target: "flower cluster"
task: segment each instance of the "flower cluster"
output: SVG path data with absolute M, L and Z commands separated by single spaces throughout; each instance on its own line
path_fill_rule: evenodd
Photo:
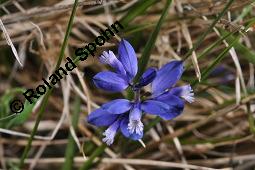
M 101 89 L 112 92 L 120 92 L 129 87 L 134 91 L 135 95 L 134 101 L 130 101 L 126 99 L 117 99 L 104 104 L 98 109 L 97 109 L 88 115 L 88 122 L 99 127 L 104 126 L 108 127 L 103 134 L 104 136 L 103 141 L 110 145 L 113 143 L 116 133 L 120 130 L 124 136 L 136 140 L 143 138 L 143 132 L 142 113 L 146 113 L 156 115 L 166 120 L 172 119 L 179 115 L 184 110 L 184 100 L 191 103 L 194 99 L 194 94 L 190 85 L 175 87 L 176 82 L 179 80 L 183 72 L 183 65 L 182 61 L 173 61 L 168 63 L 158 70 L 154 68 L 150 68 L 146 70 L 137 83 L 134 83 L 133 80 L 137 73 L 138 69 L 137 58 L 134 50 L 130 43 L 125 40 L 122 40 L 119 45 L 118 50 L 118 59 L 112 51 L 104 51 L 100 58 L 99 57 L 101 63 L 110 65 L 114 70 L 114 72 L 110 71 L 104 71 L 99 73 L 94 76 L 93 81 L 96 86 Z M 141 88 L 150 84 L 151 84 L 151 96 L 146 99 L 140 97 L 140 92 Z

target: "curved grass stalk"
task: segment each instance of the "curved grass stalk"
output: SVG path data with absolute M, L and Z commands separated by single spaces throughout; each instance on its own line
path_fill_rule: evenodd
M 27 157 L 34 137 L 36 133 L 40 122 L 45 111 L 46 106 L 48 102 L 48 100 L 53 90 L 53 88 L 49 90 L 48 90 L 45 95 L 42 102 L 42 106 L 41 106 L 37 116 L 35 125 L 34 126 L 29 139 L 28 138 L 28 143 L 26 146 L 19 163 L 19 168 L 22 168 Z M 72 28 L 73 22 L 75 16 L 76 10 L 78 6 L 78 0 L 75 0 L 72 10 L 71 16 L 70 17 L 65 35 L 64 40 L 62 44 L 61 49 L 59 56 L 58 61 L 55 67 L 55 70 L 59 68 L 64 56 L 66 46 L 67 46 L 69 36 Z

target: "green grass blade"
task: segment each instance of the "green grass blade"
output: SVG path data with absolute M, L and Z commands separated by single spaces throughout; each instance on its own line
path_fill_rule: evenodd
M 218 45 L 224 41 L 222 40 L 224 40 L 231 35 L 235 33 L 236 32 L 231 32 L 225 35 L 221 38 L 219 39 L 208 47 L 200 54 L 199 54 L 197 58 L 198 58 L 198 60 L 203 58 L 209 54 L 213 49 L 217 47 L 217 45 Z M 188 65 L 187 65 L 185 69 L 187 70 L 192 65 L 190 64 Z
M 250 62 L 250 63 L 255 64 L 255 52 L 254 52 L 250 49 L 245 46 L 239 42 L 237 42 L 234 46 L 235 50 L 242 55 L 239 56 L 242 57 L 243 57 Z M 230 37 L 226 38 L 226 41 L 229 43 L 233 42 L 235 38 L 234 36 L 228 36 Z M 226 31 L 221 29 L 220 31 L 222 36 L 224 36 L 228 34 L 230 34 Z
M 230 0 L 223 10 L 211 25 L 208 29 L 197 41 L 193 48 L 189 50 L 185 57 L 184 58 L 185 61 L 189 56 L 202 42 L 205 37 L 206 37 L 207 33 L 211 32 L 211 31 L 216 24 L 225 13 L 230 6 L 233 2 L 233 0 Z M 201 80 L 204 80 L 209 74 L 212 70 L 225 56 L 228 51 L 236 44 L 240 37 L 240 34 L 229 46 L 229 47 L 225 49 L 209 67 L 207 70 L 203 71 L 201 76 Z M 203 57 L 210 51 L 218 44 L 229 36 L 235 33 L 236 32 L 234 32 L 226 35 L 219 40 L 213 44 L 207 49 L 203 52 L 201 57 Z M 159 116 L 158 118 L 157 116 L 153 121 L 144 128 L 147 130 L 148 130 L 158 123 L 160 120 Z M 255 23 L 254 18 L 247 24 L 247 25 L 245 29 L 246 30 Z M 200 81 L 196 80 L 191 83 L 193 87 L 197 85 L 199 82 Z
M 161 16 L 155 28 L 149 38 L 149 39 L 146 44 L 141 57 L 139 61 L 139 65 L 138 72 L 136 76 L 135 82 L 139 79 L 145 70 L 147 66 L 152 51 L 155 46 L 155 43 L 158 35 L 160 31 L 160 29 L 164 21 L 164 20 L 168 13 L 169 8 L 171 4 L 172 0 L 168 0 L 163 11 Z
M 208 77 L 208 76 L 213 69 L 225 56 L 228 51 L 238 43 L 238 41 L 242 35 L 242 33 L 238 33 L 240 34 L 236 37 L 232 39 L 228 42 L 230 43 L 228 47 L 224 49 L 224 50 L 213 62 L 206 70 L 202 72 L 202 74 L 201 81 Z M 255 18 L 253 18 L 246 26 L 244 30 L 245 30 L 245 31 L 249 29 L 251 25 L 253 25 L 255 22 Z M 194 89 L 194 85 L 195 86 L 199 83 L 198 80 L 196 80 L 191 83 Z M 228 37 L 232 34 L 227 33 L 221 38 L 230 38 Z
M 69 133 L 68 142 L 65 154 L 65 161 L 62 167 L 62 170 L 68 170 L 73 169 L 73 159 L 75 155 L 75 142 L 70 132 Z M 81 101 L 79 97 L 77 96 L 76 96 L 73 110 L 72 121 L 72 125 L 75 130 L 77 129 L 79 119 L 80 111 Z
M 198 39 L 194 45 L 192 49 L 191 48 L 185 56 L 183 60 L 185 60 L 191 55 L 193 51 L 197 49 L 201 44 L 205 38 L 213 29 L 218 22 L 223 16 L 227 11 L 228 9 L 234 1 L 235 0 L 229 0 L 229 1 L 226 5 L 223 10 L 217 17 L 209 27 Z
M 22 168 L 24 164 L 24 162 L 28 154 L 31 147 L 32 142 L 34 137 L 36 133 L 40 122 L 43 115 L 45 111 L 46 106 L 48 102 L 49 97 L 51 94 L 53 90 L 53 88 L 49 90 L 48 90 L 45 95 L 42 102 L 42 106 L 41 106 L 39 111 L 38 114 L 35 125 L 34 126 L 27 144 L 20 160 L 19 167 Z M 74 5 L 72 9 L 72 11 L 68 24 L 64 39 L 63 43 L 62 44 L 60 54 L 55 68 L 58 69 L 64 56 L 66 45 L 67 47 L 68 40 L 72 27 L 73 22 L 78 4 L 78 0 L 75 0 Z
M 140 1 L 139 1 L 135 4 L 133 6 L 127 13 L 126 15 L 121 18 L 120 22 L 125 28 L 129 23 L 129 22 L 133 20 L 136 17 L 146 11 L 146 9 L 153 5 L 155 3 L 160 1 L 154 0 L 142 0 Z
M 147 66 L 148 62 L 150 58 L 151 52 L 155 46 L 155 42 L 159 33 L 161 27 L 167 14 L 167 13 L 172 1 L 170 0 L 168 0 L 166 5 L 158 22 L 155 28 L 149 38 L 149 39 L 146 44 L 141 57 L 139 61 L 138 68 L 138 72 L 135 78 L 134 82 L 137 82 L 145 70 Z M 130 89 L 128 89 L 127 94 L 127 98 L 132 99 L 134 95 L 132 90 Z
M 3 96 L 0 97 L 0 127 L 5 128 L 12 119 L 18 115 L 14 113 L 13 113 L 10 108 L 10 103 L 13 101 L 16 94 L 22 94 L 25 90 L 26 89 L 18 88 L 13 88 L 15 89 L 7 90 L 5 91 L 3 95 Z
M 208 77 L 211 72 L 216 66 L 226 55 L 231 48 L 235 45 L 238 40 L 239 40 L 240 36 L 238 36 L 238 38 L 237 36 L 233 42 L 232 40 L 232 43 L 219 54 L 221 55 L 217 55 L 219 56 L 209 65 L 207 69 L 203 71 L 201 77 L 201 81 L 202 81 Z M 196 80 L 191 83 L 193 88 L 200 82 L 197 80 Z
M 90 169 L 90 168 L 92 165 L 95 158 L 103 153 L 106 147 L 106 146 L 107 145 L 103 144 L 97 148 L 88 159 L 79 170 L 86 170 Z

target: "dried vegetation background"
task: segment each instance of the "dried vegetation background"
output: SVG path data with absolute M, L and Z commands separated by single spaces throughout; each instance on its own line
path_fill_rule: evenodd
M 92 77 L 98 72 L 109 68 L 99 63 L 96 57 L 90 57 L 85 61 L 79 63 L 79 67 L 59 83 L 51 96 L 35 137 L 30 151 L 25 163 L 24 169 L 79 169 L 88 160 L 97 161 L 89 169 L 124 169 L 128 170 L 159 169 L 201 169 L 220 168 L 246 170 L 255 168 L 254 87 L 255 40 L 254 25 L 245 32 L 243 26 L 253 19 L 255 14 L 255 8 L 251 1 L 245 0 L 235 0 L 227 12 L 216 25 L 213 31 L 209 33 L 200 45 L 185 62 L 186 70 L 179 84 L 190 83 L 195 84 L 195 102 L 186 106 L 182 115 L 175 120 L 157 122 L 145 135 L 143 141 L 146 145 L 146 149 L 142 147 L 140 143 L 128 141 L 120 136 L 111 147 L 103 148 L 104 152 L 95 156 L 95 152 L 101 144 L 101 131 L 86 122 L 86 115 L 103 103 L 117 97 L 123 97 L 127 94 L 109 94 L 95 88 L 91 82 Z M 42 78 L 47 77 L 54 69 L 64 37 L 73 4 L 73 0 L 3 0 L 0 5 L 0 18 L 11 40 L 7 41 L 3 33 L 0 40 L 0 91 L 1 97 L 0 109 L 2 118 L 10 115 L 8 106 L 8 102 L 22 89 L 34 88 L 42 82 Z M 150 58 L 149 65 L 159 67 L 173 59 L 182 59 L 201 34 L 206 31 L 217 16 L 225 7 L 227 0 L 174 0 L 172 4 L 167 17 L 162 26 Z M 94 41 L 95 37 L 99 35 L 99 29 L 104 29 L 123 16 L 136 4 L 139 0 L 110 0 L 106 1 L 80 0 L 71 33 L 65 53 L 65 57 L 74 56 L 74 50 Z M 17 119 L 16 115 L 0 121 L 0 169 L 18 169 L 17 165 L 33 128 L 40 105 L 41 99 L 37 104 L 32 107 L 27 107 L 23 118 Z M 126 38 L 133 44 L 139 58 L 146 43 L 160 16 L 166 1 L 160 0 L 153 4 L 142 14 L 138 16 L 116 37 L 102 47 L 97 48 L 97 57 L 103 50 L 110 49 L 115 50 L 120 38 Z M 208 77 L 204 78 L 203 74 L 228 45 L 231 44 L 232 39 L 227 39 L 220 43 L 202 57 L 203 51 L 215 42 L 221 38 L 224 30 L 228 32 L 235 32 L 232 37 L 240 36 L 239 41 L 213 68 Z M 145 121 L 147 125 L 155 121 L 154 116 L 146 116 Z M 21 67 L 14 55 L 14 46 L 17 50 L 17 57 L 24 66 Z

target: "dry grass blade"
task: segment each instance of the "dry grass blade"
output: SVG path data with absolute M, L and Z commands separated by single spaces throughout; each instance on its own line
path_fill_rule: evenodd
M 13 44 L 7 31 L 1 19 L 0 20 L 0 28 L 2 29 L 3 33 L 8 45 L 10 46 L 14 55 L 16 59 L 20 65 L 22 68 L 23 66 L 23 65 L 20 60 L 21 60 L 19 56 L 18 55 L 17 51 Z

